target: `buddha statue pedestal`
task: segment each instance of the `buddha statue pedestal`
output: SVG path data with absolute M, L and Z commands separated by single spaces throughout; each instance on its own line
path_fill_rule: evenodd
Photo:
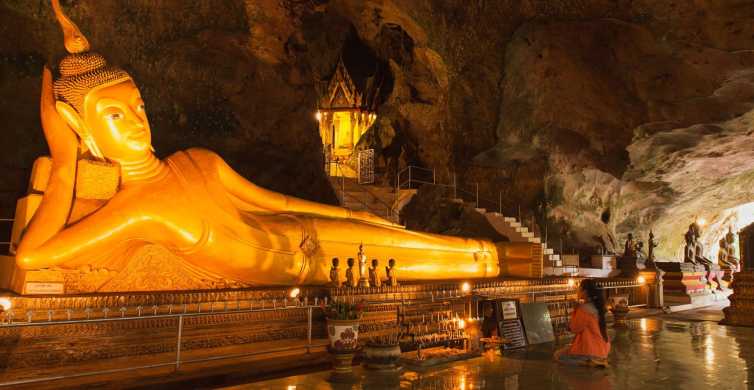
M 707 287 L 707 272 L 703 266 L 691 263 L 669 262 L 656 262 L 657 267 L 664 271 L 663 282 L 663 290 L 664 302 L 667 304 L 700 304 L 713 301 L 711 291 Z
M 644 265 L 640 263 L 636 257 L 630 257 L 622 256 L 617 259 L 617 263 L 618 267 L 621 271 L 621 277 L 636 277 L 640 271 L 644 269 Z
M 754 326 L 754 224 L 751 224 L 739 231 L 740 261 L 737 266 L 742 270 L 732 276 L 733 280 L 731 286 L 733 293 L 729 298 L 730 302 L 730 306 L 724 309 L 725 319 L 720 323 L 739 326 Z
M 252 287 L 248 284 L 227 280 L 198 270 L 162 246 L 151 244 L 136 248 L 124 264 L 110 266 L 106 268 L 96 268 L 92 266 L 83 266 L 76 269 L 55 268 L 32 270 L 24 270 L 17 267 L 15 257 L 7 256 L 0 256 L 0 288 L 24 295 L 61 295 L 89 293 L 181 291 L 226 289 Z
M 721 322 L 722 324 L 740 326 L 747 326 L 754 327 L 754 271 L 744 271 L 736 273 L 731 286 L 734 292 L 729 298 L 730 302 L 730 306 L 723 309 L 725 317 Z

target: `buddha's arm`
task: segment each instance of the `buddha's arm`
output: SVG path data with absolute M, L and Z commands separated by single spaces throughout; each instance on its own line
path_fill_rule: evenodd
M 252 211 L 261 209 L 274 212 L 285 212 L 311 214 L 329 217 L 354 219 L 376 224 L 399 227 L 401 226 L 366 212 L 355 212 L 343 207 L 332 206 L 288 196 L 262 188 L 250 182 L 236 172 L 219 157 L 212 152 L 204 151 L 212 156 L 205 158 L 210 158 L 223 185 L 232 195 L 249 206 Z
M 52 168 L 47 188 L 43 196 L 41 204 L 34 215 L 21 240 L 17 250 L 19 254 L 32 252 L 46 242 L 64 228 L 72 206 L 77 154 L 77 140 L 73 132 L 58 115 L 55 110 L 52 92 L 52 78 L 50 72 L 46 67 L 43 74 L 40 114 L 43 129 L 52 157 Z
M 62 265 L 73 267 L 86 264 L 103 256 L 121 246 L 136 242 L 146 242 L 168 244 L 178 249 L 192 246 L 196 241 L 196 237 L 186 233 L 185 226 L 174 226 L 166 225 L 161 215 L 147 211 L 146 207 L 132 204 L 133 197 L 118 198 L 119 193 L 104 206 L 92 214 L 73 224 L 67 226 L 39 245 L 19 247 L 16 254 L 16 264 L 23 269 L 36 269 Z

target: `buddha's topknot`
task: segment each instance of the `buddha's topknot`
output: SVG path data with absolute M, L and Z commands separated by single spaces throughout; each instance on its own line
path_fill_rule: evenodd
M 97 53 L 89 52 L 89 43 L 74 23 L 63 13 L 58 0 L 52 0 L 53 9 L 63 31 L 65 47 L 70 54 L 66 55 L 60 62 L 58 67 L 59 77 L 54 81 L 53 88 L 56 100 L 61 100 L 69 104 L 80 113 L 82 113 L 84 98 L 89 91 L 99 86 L 116 81 L 130 79 L 129 75 L 122 69 L 108 65 L 104 57 Z

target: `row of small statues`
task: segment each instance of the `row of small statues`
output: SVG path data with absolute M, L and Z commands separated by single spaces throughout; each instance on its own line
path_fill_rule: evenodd
M 379 262 L 376 258 L 371 261 L 371 266 L 368 270 L 368 278 L 367 280 L 366 257 L 363 252 L 363 247 L 360 245 L 358 256 L 359 260 L 358 275 L 358 279 L 353 270 L 355 263 L 354 258 L 348 258 L 347 263 L 348 267 L 345 273 L 346 279 L 345 284 L 341 283 L 338 258 L 333 258 L 330 273 L 330 283 L 332 287 L 382 287 L 383 281 L 379 274 Z M 395 259 L 389 259 L 388 264 L 385 268 L 387 278 L 383 283 L 391 287 L 398 286 L 398 284 L 395 266 L 396 262 Z
M 654 238 L 654 234 L 650 230 L 648 242 L 648 251 L 645 257 L 644 252 L 644 243 L 641 241 L 634 241 L 633 234 L 629 233 L 625 243 L 623 257 L 629 259 L 635 259 L 639 262 L 646 262 L 651 263 L 655 261 L 654 249 L 658 246 L 658 242 Z
M 684 236 L 686 244 L 684 250 L 684 262 L 699 264 L 709 267 L 713 262 L 708 258 L 704 256 L 704 248 L 700 238 L 700 226 L 696 223 L 692 223 Z M 739 262 L 735 255 L 734 241 L 735 237 L 730 226 L 729 231 L 720 241 L 720 250 L 718 254 L 718 263 L 721 267 L 726 268 L 737 269 Z
M 703 265 L 708 268 L 713 264 L 712 260 L 704 256 L 704 248 L 700 238 L 700 226 L 695 222 L 690 225 L 688 230 L 684 236 L 686 244 L 684 250 L 684 262 Z M 655 261 L 654 249 L 658 246 L 658 242 L 654 238 L 654 234 L 650 230 L 648 242 L 648 250 L 645 258 L 643 250 L 645 244 L 641 241 L 635 241 L 632 233 L 629 233 L 624 246 L 624 258 L 636 259 L 639 262 L 644 262 L 651 263 Z M 719 241 L 720 249 L 718 253 L 718 263 L 721 267 L 725 268 L 738 269 L 739 261 L 735 254 L 735 248 L 734 243 L 735 237 L 730 226 L 728 233 Z

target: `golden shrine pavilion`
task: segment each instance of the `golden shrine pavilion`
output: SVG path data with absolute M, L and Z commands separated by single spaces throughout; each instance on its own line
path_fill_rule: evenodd
M 376 116 L 373 97 L 379 88 L 373 88 L 372 78 L 368 79 L 363 89 L 358 88 L 348 71 L 341 56 L 330 80 L 325 84 L 318 102 L 316 117 L 319 123 L 319 130 L 323 145 L 327 173 L 332 176 L 358 177 L 353 163 L 354 150 L 360 139 L 375 121 Z

